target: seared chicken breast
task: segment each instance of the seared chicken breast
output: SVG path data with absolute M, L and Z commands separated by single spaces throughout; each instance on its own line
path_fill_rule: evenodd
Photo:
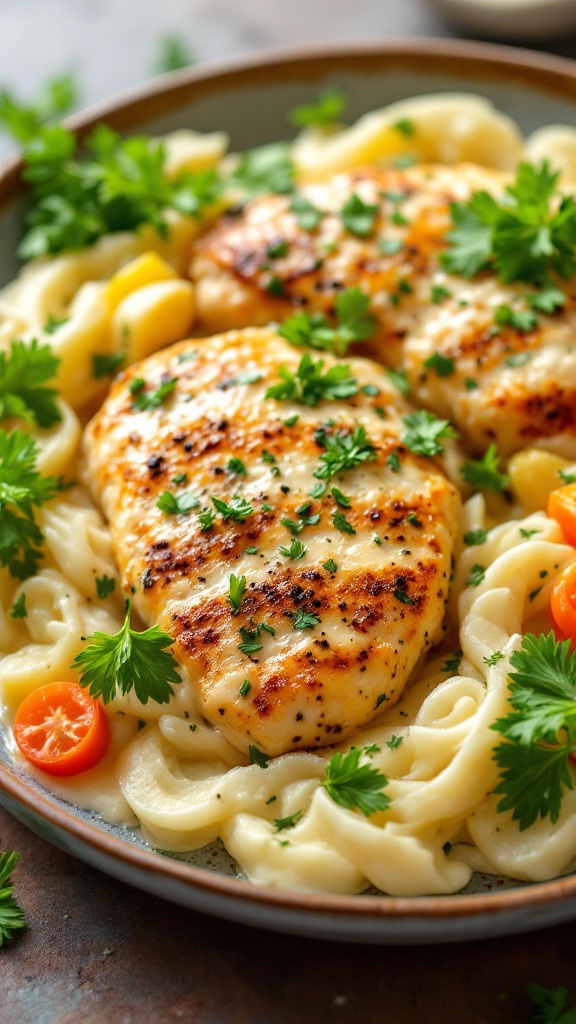
M 401 442 L 407 408 L 381 368 L 367 359 L 350 359 L 344 397 L 266 397 L 266 390 L 298 374 L 301 354 L 268 329 L 248 329 L 205 340 L 181 343 L 136 364 L 119 377 L 85 435 L 86 471 L 109 522 L 124 585 L 145 622 L 158 623 L 174 638 L 174 652 L 196 686 L 204 716 L 241 750 L 253 745 L 270 756 L 338 742 L 396 701 L 423 652 L 440 637 L 459 510 L 459 497 L 432 459 L 414 455 Z M 177 501 L 177 508 L 160 500 L 167 490 Z M 339 362 L 325 356 L 323 374 Z
M 345 288 L 359 286 L 370 298 L 371 309 L 379 324 L 374 337 L 357 349 L 387 366 L 406 370 L 415 402 L 452 421 L 468 447 L 479 455 L 494 441 L 503 456 L 529 444 L 539 444 L 576 458 L 576 292 L 573 285 L 565 285 L 567 302 L 562 312 L 551 316 L 539 314 L 537 327 L 523 331 L 509 324 L 496 326 L 495 315 L 500 306 L 526 311 L 527 285 L 502 285 L 492 273 L 469 280 L 444 273 L 438 256 L 446 247 L 445 234 L 451 229 L 450 202 L 467 200 L 473 192 L 483 189 L 501 195 L 511 178 L 505 173 L 472 165 L 426 165 L 399 170 L 370 168 L 339 174 L 324 182 L 304 185 L 298 193 L 300 206 L 289 196 L 269 195 L 252 200 L 238 215 L 225 217 L 193 246 L 190 274 L 196 285 L 200 329 L 212 331 L 282 320 L 297 311 L 321 312 L 333 319 L 335 297 Z M 316 227 L 302 228 L 302 198 L 318 212 Z M 453 369 L 441 376 L 427 361 L 439 355 L 453 362 Z M 367 216 L 352 201 L 355 197 L 372 210 Z

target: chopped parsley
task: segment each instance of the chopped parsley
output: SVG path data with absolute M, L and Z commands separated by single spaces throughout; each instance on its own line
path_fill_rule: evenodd
M 350 367 L 346 364 L 337 364 L 322 372 L 325 364 L 323 360 L 314 361 L 306 352 L 302 357 L 295 375 L 286 365 L 279 366 L 278 371 L 282 381 L 267 388 L 264 398 L 273 398 L 280 401 L 292 400 L 314 407 L 322 400 L 334 400 L 350 397 L 358 392 L 358 381 L 350 375 Z
M 443 300 L 451 297 L 452 293 L 448 289 L 441 285 L 431 285 L 430 300 L 433 304 L 440 304 Z
M 270 635 L 275 635 L 276 629 L 267 623 L 257 623 L 250 619 L 250 625 L 241 626 L 239 630 L 241 641 L 238 645 L 238 650 L 250 655 L 262 649 L 263 645 L 260 639 L 262 632 L 268 633 Z
M 171 515 L 187 515 L 194 509 L 198 508 L 200 504 L 200 499 L 188 490 L 178 495 L 174 495 L 171 491 L 165 490 L 159 497 L 156 503 L 156 507 L 166 514 Z
M 489 532 L 482 528 L 477 528 L 477 529 L 465 532 L 463 539 L 466 546 L 476 546 L 484 544 L 486 542 Z
M 346 517 L 344 513 L 340 511 L 336 511 L 332 517 L 332 522 L 335 528 L 341 532 L 351 535 L 355 534 L 356 530 Z
M 290 815 L 279 819 L 275 819 L 274 824 L 277 832 L 294 827 L 301 818 L 303 813 L 301 809 Z
M 406 396 L 410 393 L 410 386 L 406 372 L 407 371 L 401 370 L 396 371 L 386 368 L 384 368 L 386 374 L 391 383 L 393 384 L 396 389 Z
M 491 655 L 483 658 L 484 664 L 488 667 L 494 667 L 499 661 L 504 659 L 504 654 L 500 651 L 496 651 Z
M 475 587 L 480 585 L 484 580 L 486 571 L 485 567 L 479 564 L 475 564 L 472 569 L 469 577 L 465 582 L 466 587 L 474 586 Z
M 390 798 L 383 792 L 388 784 L 388 779 L 369 764 L 360 762 L 365 750 L 361 748 L 351 748 L 347 753 L 335 753 L 326 767 L 326 776 L 322 784 L 333 801 L 350 810 L 358 810 L 367 817 L 377 812 L 386 810 L 390 804 Z
M 245 678 L 242 683 L 239 689 L 239 695 L 242 697 L 246 697 L 251 689 L 251 684 L 249 679 Z
M 92 374 L 95 379 L 99 379 L 106 376 L 114 376 L 124 365 L 126 361 L 126 354 L 122 352 L 115 352 L 113 353 L 92 353 Z
M 529 333 L 535 330 L 539 323 L 536 313 L 530 310 L 516 310 L 508 305 L 501 305 L 496 309 L 494 317 L 495 323 L 499 326 L 509 326 L 521 333 Z
M 177 382 L 177 378 L 172 378 L 162 381 L 158 387 L 150 391 L 144 391 L 145 383 L 141 378 L 134 379 L 130 386 L 131 393 L 135 396 L 131 407 L 140 411 L 147 411 L 155 409 L 161 406 L 165 400 L 175 389 Z
M 281 554 L 294 560 L 301 559 L 306 554 L 307 550 L 306 546 L 294 536 L 293 537 L 289 548 L 285 546 L 279 546 L 279 550 Z
M 352 234 L 358 237 L 366 237 L 372 234 L 374 230 L 375 222 L 379 212 L 379 208 L 377 204 L 366 204 L 354 191 L 347 200 L 340 213 L 341 220 L 344 228 Z
M 267 769 L 268 766 L 269 756 L 260 751 L 253 745 L 249 745 L 249 755 L 250 763 L 258 766 L 263 769 Z
M 458 673 L 463 657 L 463 650 L 457 649 L 450 658 L 449 657 L 441 668 L 441 672 Z
M 105 574 L 101 577 L 96 577 L 95 580 L 97 597 L 102 600 L 107 598 L 114 592 L 116 584 L 116 579 Z
M 464 464 L 460 469 L 460 473 L 465 480 L 479 490 L 489 490 L 497 493 L 506 489 L 509 484 L 509 479 L 508 475 L 499 471 L 498 467 L 501 460 L 497 453 L 496 444 L 491 444 L 483 457 L 473 462 Z
M 320 350 L 326 350 L 338 356 L 345 355 L 350 344 L 368 339 L 373 336 L 377 327 L 376 317 L 369 313 L 370 297 L 361 291 L 359 286 L 345 290 L 337 295 L 334 304 L 337 325 L 333 326 L 322 313 L 307 313 L 300 311 L 283 322 L 278 329 L 278 333 L 293 345 L 299 347 L 308 347 Z
M 237 522 L 242 522 L 251 515 L 253 514 L 254 510 L 253 506 L 243 497 L 233 497 L 229 503 L 224 500 L 213 496 L 211 500 L 216 510 L 226 522 L 229 518 Z
M 438 377 L 444 378 L 453 374 L 455 369 L 455 363 L 454 358 L 442 356 L 439 352 L 435 352 L 423 362 L 423 366 L 434 371 Z
M 26 593 L 21 593 L 17 600 L 13 604 L 10 611 L 10 616 L 14 619 L 26 618 L 28 613 L 26 607 Z
M 304 196 L 298 194 L 293 196 L 290 203 L 290 210 L 294 213 L 296 222 L 301 229 L 310 232 L 315 230 L 318 226 L 324 214 L 308 199 Z
M 298 106 L 291 110 L 289 116 L 289 122 L 296 127 L 301 128 L 312 126 L 319 127 L 331 126 L 338 122 L 344 112 L 348 102 L 347 95 L 339 90 L 328 87 L 320 91 L 315 102 Z
M 333 573 L 337 572 L 338 568 L 337 564 L 331 557 L 326 562 L 322 563 L 322 567 L 326 569 L 329 573 Z
M 386 256 L 398 254 L 404 247 L 404 243 L 401 239 L 393 238 L 383 238 L 378 241 L 378 248 L 381 254 Z
M 373 461 L 378 457 L 375 447 L 366 434 L 365 428 L 361 425 L 357 425 L 352 433 L 342 429 L 330 434 L 323 430 L 317 431 L 316 440 L 325 449 L 320 458 L 321 465 L 313 472 L 314 477 L 327 483 L 336 475 L 354 468 L 368 461 Z
M 331 494 L 335 501 L 340 507 L 349 508 L 351 507 L 351 501 L 340 489 L 336 487 L 331 487 Z
M 406 430 L 402 437 L 402 441 L 412 453 L 430 457 L 443 453 L 444 447 L 439 441 L 444 438 L 453 438 L 458 436 L 448 420 L 440 420 L 426 410 L 418 410 L 410 414 L 406 415 L 402 418 Z
M 43 535 L 34 518 L 34 509 L 41 506 L 56 494 L 59 484 L 55 477 L 44 477 L 36 469 L 37 448 L 33 440 L 16 428 L 9 433 L 0 428 L 0 566 L 6 566 L 13 577 L 23 580 L 36 573 L 43 554 L 41 550 Z
M 61 420 L 62 417 L 56 400 L 58 395 L 57 389 L 46 386 L 46 382 L 54 378 L 61 362 L 52 352 L 50 345 L 40 345 L 35 338 L 28 344 L 18 339 L 11 342 L 9 352 L 0 351 L 0 421 L 9 418 L 17 418 L 31 424 L 46 428 Z
M 542 313 L 552 315 L 565 306 L 566 302 L 566 295 L 555 287 L 547 287 L 535 292 L 526 295 L 526 300 L 531 309 L 535 310 Z
M 231 184 L 238 187 L 252 195 L 266 193 L 287 194 L 293 192 L 295 171 L 290 154 L 290 146 L 286 143 L 271 143 L 256 148 L 241 154 L 233 171 L 230 176 Z
M 235 475 L 247 476 L 247 471 L 245 466 L 241 459 L 234 457 L 229 459 L 226 467 L 228 472 Z
M 229 593 L 227 599 L 231 607 L 232 613 L 234 615 L 238 614 L 247 584 L 246 576 L 237 577 L 233 572 L 229 577 Z
M 320 623 L 320 618 L 315 614 L 306 612 L 302 609 L 298 609 L 294 615 L 293 620 L 293 628 L 296 630 L 310 629 Z

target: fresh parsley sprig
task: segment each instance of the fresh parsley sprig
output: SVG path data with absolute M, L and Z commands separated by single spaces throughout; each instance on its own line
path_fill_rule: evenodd
M 315 102 L 297 106 L 290 111 L 288 119 L 290 123 L 296 127 L 302 128 L 311 126 L 322 127 L 332 126 L 339 121 L 348 103 L 348 97 L 342 91 L 328 87 L 321 90 Z
M 369 313 L 370 299 L 358 286 L 339 293 L 334 302 L 336 325 L 332 326 L 325 314 L 298 312 L 283 322 L 278 329 L 278 334 L 297 347 L 308 347 L 319 350 L 326 350 L 338 356 L 344 356 L 350 344 L 367 340 L 373 336 L 377 328 L 377 318 Z
M 65 114 L 78 102 L 79 94 L 78 83 L 72 75 L 62 75 L 52 78 L 47 82 L 34 102 L 26 104 L 18 100 L 14 93 L 6 89 L 0 91 L 0 129 L 12 137 L 18 142 L 26 145 L 39 133 L 43 125 Z
M 239 157 L 230 175 L 230 184 L 252 195 L 270 192 L 278 194 L 287 194 L 293 192 L 295 176 L 295 169 L 291 157 L 289 144 L 280 142 L 267 144 L 245 152 Z
M 346 754 L 339 752 L 334 755 L 326 767 L 326 777 L 322 784 L 333 801 L 350 810 L 360 810 L 367 818 L 376 812 L 386 810 L 390 804 L 390 798 L 383 791 L 388 784 L 388 778 L 366 762 L 361 763 L 361 758 L 365 752 L 363 748 L 352 747 Z
M 510 482 L 509 476 L 498 469 L 501 460 L 498 455 L 496 445 L 491 444 L 482 458 L 472 462 L 464 464 L 460 469 L 460 474 L 466 481 L 480 490 L 489 490 L 497 493 L 506 489 Z
M 321 464 L 313 473 L 314 477 L 327 483 L 335 476 L 369 461 L 374 461 L 377 457 L 377 452 L 374 445 L 367 436 L 365 428 L 361 425 L 357 425 L 352 432 L 342 428 L 334 433 L 328 433 L 323 430 L 317 431 L 315 436 L 317 441 L 324 449 L 320 459 Z
M 11 575 L 19 579 L 24 579 L 36 573 L 39 562 L 43 556 L 41 549 L 43 535 L 34 518 L 34 508 L 39 507 L 56 494 L 60 483 L 53 477 L 43 477 L 36 469 L 37 449 L 33 439 L 16 429 L 9 433 L 0 428 L 0 565 L 7 566 Z
M 569 993 L 567 988 L 562 986 L 554 989 L 550 989 L 536 983 L 532 983 L 527 986 L 527 993 L 532 1002 L 535 1012 L 530 1016 L 528 1024 L 576 1024 L 576 1005 L 568 1007 Z
M 444 269 L 469 278 L 491 266 L 503 282 L 521 281 L 538 284 L 547 282 L 552 271 L 567 280 L 576 270 L 576 205 L 572 196 L 557 197 L 558 175 L 544 162 L 538 166 L 525 163 L 519 165 L 515 182 L 507 188 L 505 195 L 499 200 L 484 191 L 474 193 L 467 203 L 452 203 L 451 210 L 454 227 L 446 236 L 450 248 L 439 257 Z
M 134 136 L 125 140 L 107 126 L 100 123 L 85 142 L 88 157 L 76 158 L 76 135 L 59 124 L 42 127 L 31 140 L 25 151 L 23 176 L 32 188 L 32 205 L 26 220 L 27 230 L 19 249 L 20 256 L 25 259 L 66 250 L 76 250 L 94 242 L 103 235 L 124 230 L 136 230 L 141 224 L 152 224 L 164 238 L 168 233 L 166 210 L 173 209 L 187 216 L 197 217 L 221 194 L 222 184 L 216 170 L 207 169 L 194 173 L 186 170 L 169 179 L 164 175 L 165 149 L 163 145 L 143 136 Z
M 282 381 L 268 387 L 264 397 L 280 400 L 293 400 L 315 408 L 321 400 L 331 400 L 347 398 L 357 393 L 359 388 L 358 381 L 351 376 L 349 364 L 339 364 L 331 366 L 324 372 L 324 360 L 315 360 L 306 352 L 301 359 L 295 374 L 286 366 L 282 365 L 277 369 Z
M 229 578 L 229 588 L 228 601 L 231 607 L 233 616 L 239 613 L 243 597 L 247 584 L 246 576 L 237 577 L 233 572 Z
M 61 420 L 61 414 L 56 401 L 58 393 L 57 389 L 46 386 L 46 382 L 51 380 L 55 377 L 60 361 L 53 353 L 50 345 L 42 345 L 34 338 L 29 345 L 20 340 L 12 340 L 9 352 L 0 352 L 0 421 L 12 417 L 46 428 Z
M 502 796 L 497 811 L 512 811 L 512 817 L 519 822 L 520 831 L 526 829 L 540 817 L 549 817 L 553 823 L 559 818 L 564 790 L 575 788 L 569 765 L 570 754 L 576 749 L 576 661 L 570 652 L 570 640 L 558 642 L 552 631 L 547 635 L 525 635 L 522 640 L 521 649 L 510 656 L 510 664 L 515 671 L 509 673 L 511 710 L 506 717 L 498 719 L 491 727 L 505 739 L 494 750 L 494 758 L 500 770 L 501 779 L 494 790 Z
M 92 697 L 101 697 L 104 703 L 111 702 L 118 688 L 124 696 L 133 690 L 138 700 L 145 704 L 150 700 L 160 703 L 167 703 L 174 692 L 171 684 L 182 682 L 177 670 L 178 665 L 168 648 L 173 644 L 173 639 L 156 625 L 142 632 L 132 630 L 130 626 L 131 603 L 128 599 L 125 621 L 119 631 L 112 635 L 96 631 L 89 639 L 91 643 L 75 657 L 72 667 L 80 671 L 80 685 L 88 688 Z
M 401 440 L 412 453 L 430 457 L 442 453 L 444 449 L 440 441 L 445 438 L 455 438 L 457 434 L 448 420 L 440 420 L 426 410 L 418 410 L 403 417 L 403 422 L 406 429 Z
M 10 880 L 14 869 L 19 859 L 19 854 L 11 851 L 4 851 L 0 856 L 0 949 L 4 943 L 12 938 L 14 932 L 24 927 L 26 923 L 24 918 L 24 914 L 13 895 L 14 887 Z

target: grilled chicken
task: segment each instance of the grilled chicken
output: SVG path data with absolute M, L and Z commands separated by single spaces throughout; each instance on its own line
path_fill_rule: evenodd
M 500 195 L 510 179 L 505 173 L 472 165 L 427 165 L 400 170 L 370 168 L 336 175 L 327 181 L 303 186 L 299 193 L 322 213 L 314 230 L 300 228 L 290 196 L 264 196 L 251 201 L 239 215 L 226 217 L 194 245 L 189 273 L 197 285 L 198 314 L 202 330 L 214 331 L 281 320 L 299 310 L 324 313 L 333 319 L 335 298 L 341 290 L 359 285 L 368 296 L 379 327 L 373 339 L 356 350 L 388 366 L 407 370 L 415 402 L 452 421 L 471 450 L 480 455 L 494 441 L 503 456 L 534 442 L 576 458 L 576 301 L 567 285 L 567 305 L 561 314 L 540 317 L 537 328 L 524 333 L 508 325 L 495 331 L 495 311 L 503 305 L 526 311 L 526 285 L 501 285 L 492 273 L 470 280 L 448 275 L 440 268 L 439 253 L 446 247 L 445 236 L 451 227 L 450 201 L 463 201 L 480 188 Z M 376 209 L 364 235 L 361 221 L 343 223 L 342 210 L 353 195 Z M 454 369 L 443 377 L 425 364 L 437 354 L 454 361 Z
M 281 381 L 280 367 L 297 372 L 301 354 L 268 329 L 250 329 L 196 342 L 184 342 L 156 354 L 120 376 L 86 434 L 86 468 L 95 493 L 108 517 L 123 581 L 145 623 L 159 623 L 174 639 L 174 652 L 196 686 L 205 717 L 241 750 L 251 745 L 269 755 L 329 745 L 347 736 L 397 700 L 421 655 L 441 634 L 460 499 L 432 459 L 414 455 L 402 444 L 404 402 L 379 366 L 365 359 L 349 359 L 355 393 L 346 398 L 320 400 L 317 405 L 265 397 L 266 388 Z M 354 466 L 322 478 L 323 457 L 334 443 L 351 450 L 353 438 L 358 451 L 369 452 Z M 199 498 L 197 507 L 171 515 L 156 506 L 165 490 Z M 230 605 L 230 574 L 247 581 L 238 609 Z M 324 372 L 338 362 L 327 355 Z M 226 503 L 218 513 L 212 498 Z

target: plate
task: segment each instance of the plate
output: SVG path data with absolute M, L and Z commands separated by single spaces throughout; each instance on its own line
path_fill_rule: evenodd
M 541 884 L 520 885 L 505 879 L 477 875 L 464 892 L 449 896 L 397 898 L 372 892 L 356 896 L 319 895 L 257 887 L 238 876 L 236 866 L 223 848 L 214 845 L 186 857 L 162 854 L 148 846 L 137 830 L 114 826 L 55 797 L 16 764 L 0 736 L 0 803 L 29 827 L 61 849 L 116 878 L 181 905 L 243 923 L 309 937 L 372 943 L 420 943 L 470 940 L 531 930 L 576 918 L 576 874 Z M 286 112 L 330 84 L 350 95 L 350 118 L 406 97 L 441 91 L 473 91 L 485 96 L 516 120 L 526 134 L 543 124 L 576 122 L 576 63 L 490 45 L 435 41 L 335 47 L 322 51 L 294 51 L 178 72 L 107 105 L 92 109 L 68 122 L 83 135 L 102 119 L 118 130 L 161 134 L 183 126 L 202 131 L 222 129 L 230 133 L 232 149 L 242 149 L 288 137 Z M 0 176 L 0 286 L 17 273 L 16 250 L 24 202 L 16 160 Z

